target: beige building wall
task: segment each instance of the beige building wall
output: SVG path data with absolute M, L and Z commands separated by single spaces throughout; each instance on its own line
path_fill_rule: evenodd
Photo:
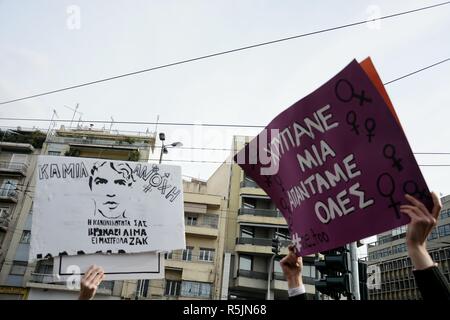
M 151 280 L 150 291 L 146 298 L 153 299 L 219 299 L 221 288 L 221 276 L 222 272 L 225 228 L 224 210 L 226 202 L 223 196 L 207 193 L 208 189 L 206 183 L 192 178 L 190 182 L 184 180 L 185 224 L 186 247 L 193 249 L 188 251 L 179 250 L 167 255 L 165 262 L 165 280 Z M 205 256 L 201 254 L 201 249 L 214 249 L 214 259 L 210 261 L 203 261 Z M 192 282 L 194 287 L 198 285 L 210 287 L 209 295 L 195 293 L 206 293 L 206 288 L 198 292 L 193 289 L 194 294 L 189 293 L 187 288 L 191 288 Z

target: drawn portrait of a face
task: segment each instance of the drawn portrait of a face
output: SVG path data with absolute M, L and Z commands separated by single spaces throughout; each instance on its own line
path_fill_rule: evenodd
M 126 205 L 127 201 L 129 201 L 133 184 L 135 181 L 131 167 L 125 163 L 116 164 L 109 161 L 95 163 L 90 172 L 89 183 L 90 190 L 92 191 L 95 208 L 94 209 L 94 216 L 99 214 L 102 216 L 109 219 L 113 219 L 126 218 L 125 214 L 127 210 Z

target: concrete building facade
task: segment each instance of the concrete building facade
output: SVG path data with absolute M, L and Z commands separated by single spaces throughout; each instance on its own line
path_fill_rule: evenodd
M 221 299 L 265 299 L 269 291 L 270 299 L 287 299 L 287 284 L 282 273 L 278 259 L 274 261 L 272 267 L 272 239 L 277 235 L 281 240 L 282 247 L 281 255 L 287 255 L 287 247 L 290 242 L 290 238 L 287 225 L 284 218 L 267 195 L 254 181 L 247 177 L 239 166 L 231 160 L 232 153 L 229 160 L 222 164 L 208 180 L 208 190 L 212 193 L 223 195 L 227 200 L 226 221 L 226 231 Z M 304 280 L 308 295 L 312 298 L 315 292 L 314 281 L 315 276 L 314 257 L 304 257 Z M 244 147 L 252 138 L 247 136 L 234 136 L 232 150 L 237 151 Z M 270 283 L 268 282 L 269 270 L 272 270 Z
M 9 135 L 5 134 L 2 138 L 0 158 L 0 182 L 2 187 L 0 199 L 1 213 L 1 221 L 0 299 L 53 299 L 76 298 L 78 292 L 68 289 L 65 283 L 55 282 L 52 276 L 53 264 L 51 260 L 42 260 L 37 263 L 28 263 L 28 257 L 30 242 L 33 198 L 35 189 L 35 174 L 37 154 L 60 156 L 91 157 L 115 160 L 138 161 L 146 161 L 154 150 L 155 140 L 155 134 L 129 135 L 118 134 L 103 130 L 96 130 L 91 127 L 80 127 L 76 129 L 66 129 L 62 127 L 58 130 L 50 131 L 47 135 L 41 132 L 13 130 Z M 98 299 L 112 299 L 129 298 L 136 293 L 137 281 L 104 281 L 97 295 Z
M 376 242 L 368 245 L 368 275 L 372 275 L 373 288 L 369 289 L 369 299 L 374 300 L 411 300 L 422 299 L 416 285 L 412 271 L 413 267 L 409 258 L 405 241 L 407 226 L 403 226 L 398 228 L 379 234 Z M 434 261 L 438 263 L 440 269 L 450 283 L 450 195 L 441 198 L 443 206 L 437 225 L 428 238 L 427 247 Z

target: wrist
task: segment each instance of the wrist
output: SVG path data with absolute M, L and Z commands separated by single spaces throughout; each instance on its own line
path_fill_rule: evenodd
M 408 245 L 408 250 L 410 258 L 415 270 L 422 270 L 434 266 L 434 263 L 425 246 L 426 245 Z

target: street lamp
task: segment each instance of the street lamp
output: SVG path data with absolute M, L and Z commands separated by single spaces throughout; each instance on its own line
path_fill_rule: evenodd
M 164 133 L 160 133 L 159 135 L 159 139 L 160 139 L 162 143 L 160 157 L 159 162 L 161 165 L 163 154 L 168 154 L 168 148 L 181 147 L 183 144 L 180 142 L 175 142 L 168 145 L 165 145 L 164 143 L 165 139 L 165 135 Z

